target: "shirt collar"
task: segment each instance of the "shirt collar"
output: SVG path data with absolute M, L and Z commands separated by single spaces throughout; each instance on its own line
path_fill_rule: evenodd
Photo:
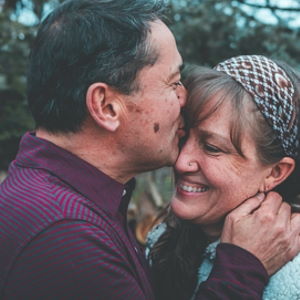
M 22 167 L 43 169 L 56 176 L 69 185 L 78 192 L 87 198 L 93 201 L 101 208 L 113 215 L 117 215 L 118 212 L 124 213 L 127 208 L 132 192 L 135 186 L 134 178 L 124 185 L 116 181 L 85 161 L 68 151 L 46 140 L 36 137 L 34 133 L 26 133 L 23 137 L 20 143 L 19 151 L 16 158 L 16 164 Z M 124 197 L 126 203 L 122 203 L 122 197 L 126 190 Z

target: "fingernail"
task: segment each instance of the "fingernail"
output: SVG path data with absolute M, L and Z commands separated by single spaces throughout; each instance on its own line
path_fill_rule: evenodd
M 258 199 L 262 201 L 265 197 L 265 194 L 263 193 L 258 193 L 256 196 Z

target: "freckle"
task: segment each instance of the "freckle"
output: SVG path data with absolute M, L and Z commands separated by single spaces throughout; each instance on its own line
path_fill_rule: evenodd
M 129 112 L 132 112 L 134 108 L 135 105 L 131 104 L 127 104 L 127 108 Z
M 158 132 L 160 128 L 159 123 L 154 123 L 154 127 L 152 128 L 154 128 L 154 132 L 157 133 Z

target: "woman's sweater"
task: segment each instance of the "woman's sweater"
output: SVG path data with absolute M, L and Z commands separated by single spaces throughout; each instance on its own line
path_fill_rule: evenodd
M 263 298 L 265 300 L 300 300 L 300 253 L 292 260 L 285 265 L 270 278 L 269 282 L 264 291 Z M 203 255 L 203 259 L 201 264 L 198 270 L 198 285 L 207 279 L 211 271 L 214 261 L 216 254 L 216 248 L 219 242 L 219 240 L 208 245 Z M 146 253 L 148 257 L 148 255 L 150 250 L 162 234 L 166 229 L 166 224 L 162 223 L 157 226 L 148 234 L 147 243 Z

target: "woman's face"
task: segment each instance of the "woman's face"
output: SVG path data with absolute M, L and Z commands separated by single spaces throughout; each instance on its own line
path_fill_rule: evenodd
M 254 195 L 259 191 L 264 191 L 264 180 L 270 172 L 271 168 L 262 165 L 258 160 L 254 142 L 247 132 L 243 132 L 241 143 L 241 147 L 245 157 L 242 157 L 238 154 L 231 141 L 230 134 L 230 125 L 232 108 L 230 102 L 225 100 L 218 110 L 212 114 L 197 127 L 190 130 L 189 136 L 185 144 L 182 149 L 175 166 L 176 189 L 175 194 L 171 202 L 171 207 L 175 214 L 179 217 L 202 225 L 203 230 L 209 235 L 218 235 L 223 225 L 224 216 L 248 198 Z M 206 106 L 213 105 L 214 98 Z

